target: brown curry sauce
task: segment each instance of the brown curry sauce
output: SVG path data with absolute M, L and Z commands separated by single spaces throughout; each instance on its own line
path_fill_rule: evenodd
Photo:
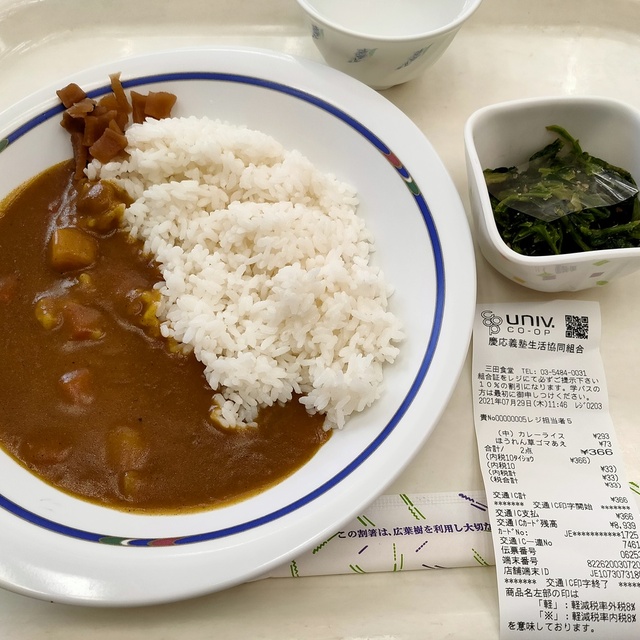
M 224 429 L 209 417 L 213 392 L 204 378 L 202 365 L 191 355 L 183 355 L 158 335 L 153 286 L 161 278 L 155 263 L 142 255 L 141 246 L 117 226 L 124 196 L 107 183 L 79 190 L 73 161 L 53 166 L 17 190 L 0 207 L 0 446 L 30 471 L 57 488 L 93 502 L 117 508 L 151 513 L 199 510 L 242 499 L 275 484 L 306 463 L 329 438 L 321 415 L 309 416 L 298 401 L 262 410 L 256 427 Z

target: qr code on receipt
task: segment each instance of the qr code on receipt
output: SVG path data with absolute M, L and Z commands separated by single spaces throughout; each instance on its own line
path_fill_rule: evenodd
M 587 316 L 565 315 L 565 335 L 567 338 L 582 339 L 588 339 L 589 329 L 589 319 Z

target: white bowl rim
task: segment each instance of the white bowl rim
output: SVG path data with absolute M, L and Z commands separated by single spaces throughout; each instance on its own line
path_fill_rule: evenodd
M 568 106 L 598 104 L 623 110 L 640 119 L 640 111 L 631 105 L 618 99 L 592 95 L 574 96 L 560 96 L 554 95 L 523 98 L 487 105 L 473 112 L 466 121 L 464 129 L 464 139 L 469 161 L 473 174 L 469 179 L 473 179 L 479 187 L 479 194 L 481 202 L 481 214 L 493 246 L 506 260 L 524 267 L 573 264 L 577 261 L 619 260 L 619 259 L 640 256 L 640 247 L 593 250 L 586 252 L 539 256 L 527 256 L 513 250 L 503 240 L 498 230 L 484 180 L 482 168 L 475 144 L 475 130 L 481 120 L 489 115 L 513 111 L 524 108 L 564 103 Z
M 299 6 L 309 15 L 319 22 L 345 35 L 361 38 L 382 43 L 407 43 L 414 42 L 447 34 L 459 29 L 466 20 L 468 20 L 481 4 L 482 0 L 467 0 L 467 6 L 457 15 L 455 19 L 449 22 L 444 26 L 434 29 L 409 35 L 402 36 L 396 35 L 392 36 L 376 35 L 347 28 L 332 20 L 325 17 L 313 6 L 309 0 L 296 0 Z

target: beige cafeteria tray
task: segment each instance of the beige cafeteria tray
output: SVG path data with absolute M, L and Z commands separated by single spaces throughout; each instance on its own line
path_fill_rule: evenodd
M 118 610 L 82 608 L 46 603 L 0 590 L 0 636 L 3 640 L 156 639 L 198 640 L 208 638 L 278 640 L 346 639 L 398 640 L 442 638 L 495 640 L 498 636 L 498 607 L 494 568 L 477 568 L 263 580 L 190 601 L 148 608 Z M 435 67 L 417 81 L 382 92 L 421 127 L 443 160 L 467 205 L 467 191 L 462 132 L 467 117 L 476 109 L 490 103 L 529 96 L 594 94 L 618 98 L 640 108 L 640 0 L 486 0 Z M 135 0 L 0 0 L 0 110 L 44 84 L 51 84 L 83 68 L 145 52 L 198 45 L 242 45 L 265 48 L 321 60 L 306 30 L 295 0 Z M 640 481 L 640 431 L 636 425 L 640 347 L 640 273 L 597 290 L 568 294 L 564 298 L 599 301 L 603 318 L 602 352 L 609 390 L 611 411 L 630 480 Z M 470 369 L 468 361 L 451 401 L 429 442 L 388 491 L 406 493 L 475 490 L 482 489 L 472 418 Z M 550 298 L 506 281 L 478 256 L 478 301 L 483 302 L 536 301 Z

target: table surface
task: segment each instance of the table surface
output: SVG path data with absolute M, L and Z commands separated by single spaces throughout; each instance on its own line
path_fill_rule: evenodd
M 432 638 L 497 639 L 499 618 L 495 569 L 491 567 L 261 580 L 193 600 L 167 605 L 131 609 L 82 608 L 39 601 L 0 590 L 0 627 L 3 640 L 18 638 L 40 639 L 175 638 L 186 640 L 209 638 L 400 640 Z M 549 95 L 597 95 L 614 97 L 640 108 L 640 0 L 536 0 L 486 0 L 437 64 L 418 80 L 381 92 L 415 122 L 440 154 L 468 210 L 467 186 L 462 131 L 469 114 L 485 105 L 510 99 Z M 196 45 L 244 45 L 271 49 L 320 61 L 295 0 L 183 0 L 179 3 L 119 0 L 78 2 L 74 0 L 0 0 L 0 109 L 35 90 L 89 66 L 146 52 Z M 640 481 L 640 436 L 635 424 L 637 387 L 636 364 L 640 355 L 640 342 L 635 334 L 640 314 L 640 272 L 602 288 L 561 295 L 565 299 L 599 301 L 603 325 L 601 347 L 610 397 L 610 408 L 629 480 Z M 473 425 L 470 366 L 468 357 L 455 391 L 430 440 L 388 490 L 397 493 L 454 491 L 483 489 Z M 543 301 L 551 297 L 508 281 L 492 269 L 478 253 L 478 302 Z

